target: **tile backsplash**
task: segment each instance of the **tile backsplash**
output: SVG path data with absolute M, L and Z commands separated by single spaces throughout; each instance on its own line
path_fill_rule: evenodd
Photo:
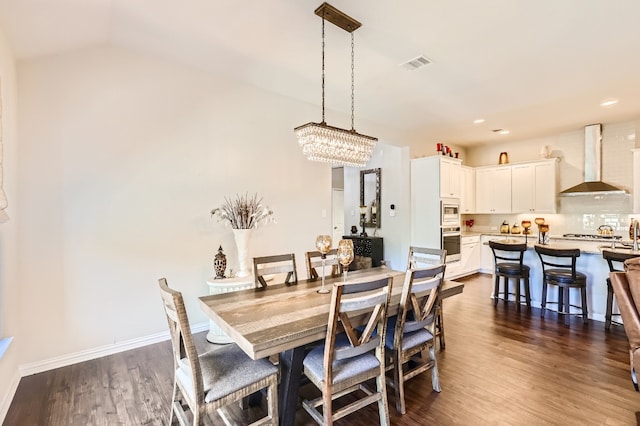
M 505 220 L 511 225 L 520 224 L 522 220 L 529 220 L 533 222 L 536 217 L 543 217 L 550 227 L 550 234 L 555 235 L 561 235 L 567 233 L 577 233 L 596 234 L 600 225 L 609 225 L 613 228 L 616 235 L 621 235 L 624 239 L 629 238 L 627 234 L 630 223 L 632 217 L 640 219 L 640 215 L 632 213 L 630 194 L 624 195 L 612 195 L 590 196 L 560 197 L 558 214 L 507 214 L 501 215 L 477 214 L 463 215 L 462 224 L 467 219 L 474 219 L 474 226 L 470 229 L 463 226 L 463 230 L 467 231 L 488 232 L 495 232 Z M 534 224 L 532 231 L 537 234 L 536 226 Z

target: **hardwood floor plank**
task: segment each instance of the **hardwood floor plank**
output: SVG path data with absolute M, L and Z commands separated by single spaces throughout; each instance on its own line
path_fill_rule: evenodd
M 585 327 L 579 318 L 565 319 L 548 310 L 542 319 L 538 309 L 516 311 L 514 303 L 500 303 L 494 308 L 491 298 L 491 276 L 479 275 L 467 279 L 464 293 L 444 300 L 447 332 L 447 350 L 437 353 L 442 393 L 433 393 L 429 373 L 407 381 L 406 394 L 407 414 L 400 416 L 395 412 L 393 391 L 389 392 L 390 421 L 395 425 L 631 425 L 640 424 L 640 394 L 634 391 L 630 378 L 628 344 L 623 327 L 613 325 L 608 333 L 604 331 L 604 323 L 591 321 Z M 167 422 L 173 382 L 170 344 L 169 341 L 22 378 L 3 425 L 163 425 Z M 377 408 L 373 405 L 340 421 L 336 425 L 370 426 L 378 423 Z M 230 411 L 234 419 L 254 418 L 260 407 L 242 410 L 235 406 Z M 298 410 L 297 426 L 314 424 L 304 411 Z M 205 341 L 205 332 L 195 335 L 199 351 L 212 347 Z M 216 416 L 208 422 L 212 425 L 221 425 L 223 420 Z M 302 388 L 303 394 L 316 392 L 312 385 Z

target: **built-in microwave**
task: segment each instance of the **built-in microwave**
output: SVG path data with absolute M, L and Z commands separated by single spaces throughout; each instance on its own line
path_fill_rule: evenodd
M 460 226 L 460 204 L 458 199 L 441 199 L 441 227 L 450 226 Z

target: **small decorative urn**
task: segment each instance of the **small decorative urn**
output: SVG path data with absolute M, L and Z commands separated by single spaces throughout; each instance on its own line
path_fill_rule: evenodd
M 222 246 L 220 246 L 217 253 L 214 258 L 214 269 L 216 274 L 215 279 L 221 279 L 225 278 L 225 272 L 227 264 L 226 256 L 223 252 Z

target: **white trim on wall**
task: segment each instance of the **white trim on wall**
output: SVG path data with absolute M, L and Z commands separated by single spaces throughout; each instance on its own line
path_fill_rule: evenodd
M 54 369 L 114 354 L 164 341 L 170 339 L 168 330 L 162 332 L 113 344 L 64 355 L 31 363 L 23 364 L 19 366 L 20 377 L 23 377 Z M 197 324 L 191 327 L 192 333 L 196 333 L 209 330 L 209 321 Z
M 8 411 L 14 396 L 17 390 L 21 376 L 19 374 L 17 370 L 11 380 L 7 392 L 4 397 L 0 405 L 0 423 L 3 423 Z

